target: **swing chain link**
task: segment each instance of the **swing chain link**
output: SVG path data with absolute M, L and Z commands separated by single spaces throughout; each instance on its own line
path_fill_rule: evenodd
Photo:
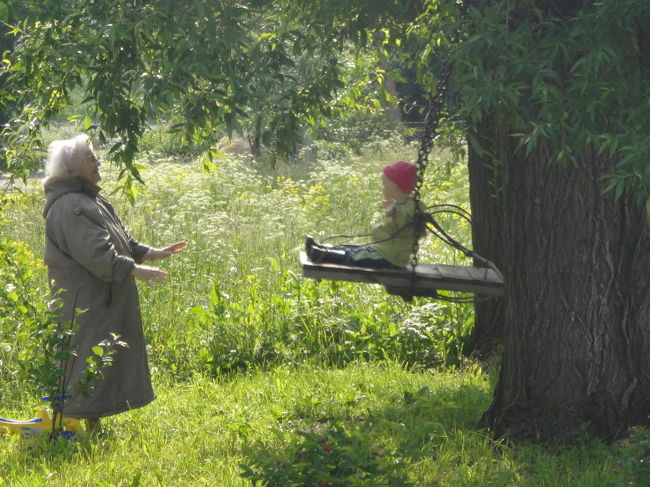
M 425 172 L 429 161 L 429 157 L 442 118 L 441 113 L 444 103 L 449 77 L 450 66 L 449 62 L 444 62 L 439 76 L 436 94 L 425 117 L 423 133 L 420 141 L 416 163 L 417 169 L 416 185 L 413 192 L 413 198 L 415 203 L 414 222 L 417 237 L 414 242 L 411 258 L 411 266 L 410 295 L 401 295 L 405 300 L 410 301 L 414 295 L 416 279 L 416 267 L 418 263 L 419 239 L 428 228 L 429 223 L 439 231 L 434 234 L 453 247 L 470 257 L 481 262 L 491 269 L 503 280 L 503 275 L 493 262 L 479 255 L 472 250 L 466 248 L 447 234 L 437 223 L 434 218 L 423 210 L 421 204 L 421 190 L 424 180 Z M 465 303 L 476 302 L 476 298 L 455 298 L 448 296 L 442 296 L 434 292 L 437 299 L 442 299 L 450 302 Z
M 438 82 L 436 94 L 429 109 L 426 114 L 424 124 L 424 130 L 419 144 L 417 162 L 416 160 L 417 174 L 416 185 L 413 192 L 413 197 L 415 204 L 414 222 L 416 235 L 411 256 L 412 274 L 411 282 L 413 287 L 415 280 L 415 268 L 418 263 L 419 239 L 425 228 L 426 223 L 425 220 L 426 215 L 421 206 L 421 190 L 424 180 L 425 173 L 429 160 L 429 155 L 432 149 L 441 118 L 441 111 L 443 106 L 448 83 L 450 65 L 446 61 L 442 66 Z

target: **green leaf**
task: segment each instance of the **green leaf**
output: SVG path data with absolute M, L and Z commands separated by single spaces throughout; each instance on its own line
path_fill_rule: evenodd
M 92 348 L 92 352 L 99 357 L 103 357 L 104 353 L 104 349 L 102 347 L 98 346 L 93 346 Z
M 621 180 L 618 180 L 615 186 L 615 200 L 619 200 L 622 195 L 626 185 L 625 184 L 625 180 L 623 179 L 619 179 Z

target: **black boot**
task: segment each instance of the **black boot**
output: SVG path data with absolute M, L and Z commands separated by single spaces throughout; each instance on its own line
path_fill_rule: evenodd
M 306 236 L 305 247 L 305 253 L 309 256 L 313 249 L 328 250 L 334 248 L 330 245 L 317 243 L 312 236 Z
M 316 246 L 317 245 L 313 237 L 308 235 L 307 237 L 306 235 L 305 248 L 305 252 L 306 252 L 308 256 L 311 248 Z
M 305 251 L 310 260 L 315 263 L 321 263 L 326 262 L 344 264 L 346 263 L 346 250 L 335 248 L 332 246 L 318 243 L 310 236 L 306 236 Z
M 310 260 L 315 263 L 329 263 L 346 264 L 346 251 L 341 249 L 327 248 L 319 246 L 308 247 L 307 254 Z

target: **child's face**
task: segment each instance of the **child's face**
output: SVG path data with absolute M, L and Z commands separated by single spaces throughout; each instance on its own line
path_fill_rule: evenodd
M 397 184 L 392 181 L 383 174 L 382 173 L 383 191 L 384 199 L 392 201 L 398 201 L 402 199 L 406 196 L 397 185 Z

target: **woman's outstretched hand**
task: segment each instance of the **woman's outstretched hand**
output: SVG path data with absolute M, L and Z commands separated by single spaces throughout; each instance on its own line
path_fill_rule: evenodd
M 135 265 L 131 271 L 130 275 L 135 278 L 144 281 L 155 283 L 160 283 L 166 280 L 168 276 L 168 273 L 158 268 L 144 265 Z M 153 248 L 145 255 L 145 260 L 149 260 L 164 259 L 181 251 L 186 244 L 186 241 L 181 241 L 160 249 Z
M 164 282 L 168 278 L 168 273 L 158 268 L 144 265 L 140 265 L 136 264 L 131 270 L 130 275 L 135 278 L 140 280 L 149 282 L 158 283 Z
M 181 241 L 160 249 L 153 249 L 146 255 L 146 259 L 149 260 L 164 259 L 172 255 L 180 252 L 187 243 L 186 241 Z

